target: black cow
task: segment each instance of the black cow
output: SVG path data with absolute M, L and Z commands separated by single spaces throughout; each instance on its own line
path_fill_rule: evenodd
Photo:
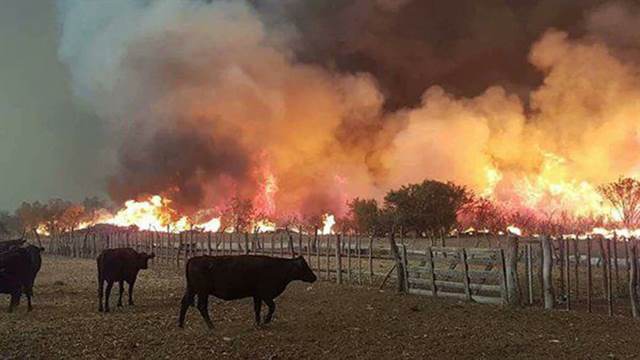
M 203 256 L 191 258 L 186 264 L 186 290 L 182 300 L 178 326 L 183 327 L 186 313 L 190 305 L 194 305 L 195 296 L 198 296 L 198 308 L 208 327 L 214 328 L 208 312 L 208 300 L 209 294 L 224 300 L 234 300 L 249 297 L 253 298 L 256 325 L 260 325 L 260 314 L 263 301 L 269 307 L 269 311 L 264 320 L 265 324 L 270 322 L 276 307 L 273 300 L 280 295 L 291 281 L 298 280 L 312 283 L 317 279 L 303 257 L 292 259 L 275 258 L 264 256 Z
M 110 312 L 109 300 L 112 287 L 114 282 L 119 282 L 119 294 L 118 307 L 122 307 L 122 297 L 124 290 L 124 282 L 128 282 L 129 288 L 128 292 L 129 298 L 129 305 L 134 305 L 133 300 L 133 289 L 139 270 L 148 268 L 148 260 L 154 258 L 154 254 L 139 253 L 133 249 L 129 248 L 106 249 L 97 257 L 98 283 L 99 311 Z M 106 281 L 106 291 L 103 309 L 103 286 Z
M 0 253 L 2 253 L 16 248 L 21 246 L 25 243 L 25 239 L 16 239 L 18 240 L 14 240 L 0 241 Z
M 41 253 L 45 248 L 29 245 L 25 247 L 12 248 L 0 254 L 0 293 L 12 295 L 8 311 L 12 312 L 19 303 L 23 292 L 26 296 L 28 301 L 28 311 L 32 311 L 33 284 L 42 264 Z

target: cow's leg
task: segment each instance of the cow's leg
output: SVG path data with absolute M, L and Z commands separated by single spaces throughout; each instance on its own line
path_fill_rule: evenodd
M 110 312 L 109 301 L 111 292 L 113 285 L 113 281 L 107 281 L 106 289 L 105 291 L 104 310 L 106 312 Z
M 25 289 L 25 294 L 27 298 L 28 304 L 28 312 L 32 311 L 32 301 L 33 289 L 31 286 Z
M 21 290 L 19 288 L 18 290 L 12 293 L 9 307 L 8 312 L 10 313 L 18 306 L 20 302 L 20 298 L 22 294 Z
M 99 309 L 98 307 L 99 312 L 103 312 L 103 293 L 104 281 L 103 279 L 99 279 L 98 282 L 98 291 L 99 305 Z
M 122 281 L 119 281 L 119 297 L 117 305 L 118 307 L 122 307 L 122 298 L 124 291 L 124 281 L 120 280 Z
M 255 322 L 257 326 L 259 326 L 261 321 L 261 314 L 262 300 L 258 297 L 253 297 L 254 310 L 255 314 Z
M 132 306 L 134 305 L 133 298 L 133 291 L 135 283 L 135 279 L 129 282 L 128 295 L 128 303 L 131 307 Z
M 271 322 L 272 318 L 276 308 L 275 302 L 271 299 L 263 299 L 263 300 L 267 306 L 268 306 L 269 310 L 266 316 L 265 315 L 264 323 L 267 324 Z
M 186 317 L 186 313 L 190 305 L 193 305 L 194 301 L 195 294 L 189 286 L 187 286 L 186 290 L 181 302 L 181 306 L 178 325 L 181 329 L 184 325 L 185 317 Z
M 208 311 L 208 295 L 206 294 L 201 293 L 199 294 L 198 295 L 198 301 L 197 306 L 205 322 L 209 328 L 209 329 L 213 329 L 213 324 L 210 318 Z

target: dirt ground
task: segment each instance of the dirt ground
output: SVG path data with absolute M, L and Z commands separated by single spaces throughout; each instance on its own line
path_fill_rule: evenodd
M 497 306 L 470 304 L 413 296 L 406 296 L 354 286 L 339 286 L 325 282 L 312 284 L 293 283 L 276 302 L 278 306 L 274 322 L 261 328 L 254 327 L 251 301 L 214 302 L 211 311 L 217 329 L 209 332 L 195 309 L 189 309 L 185 330 L 176 326 L 178 307 L 183 289 L 183 275 L 173 270 L 153 269 L 142 272 L 135 293 L 136 307 L 115 308 L 111 315 L 97 312 L 95 261 L 46 257 L 36 285 L 35 310 L 27 314 L 24 301 L 16 314 L 0 313 L 0 358 L 56 358 L 147 358 L 182 359 L 210 357 L 216 359 L 400 359 L 491 359 L 506 358 L 529 359 L 551 358 L 578 359 L 640 358 L 640 322 L 627 317 L 613 317 L 561 311 L 547 312 L 537 309 L 508 309 Z M 1 298 L 3 309 L 8 303 L 8 295 Z M 112 305 L 117 300 L 112 293 Z

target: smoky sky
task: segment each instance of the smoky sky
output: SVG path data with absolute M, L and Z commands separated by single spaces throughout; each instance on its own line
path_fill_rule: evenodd
M 541 83 L 542 75 L 534 70 L 527 58 L 532 43 L 550 28 L 562 30 L 576 37 L 583 36 L 585 14 L 608 1 L 596 0 L 505 0 L 500 1 L 454 0 L 450 1 L 432 0 L 342 0 L 332 1 L 314 0 L 264 1 L 254 0 L 253 4 L 258 10 L 271 15 L 271 20 L 276 24 L 284 20 L 293 23 L 299 35 L 295 51 L 300 60 L 347 72 L 368 72 L 375 76 L 386 95 L 388 109 L 417 105 L 425 90 L 434 85 L 442 86 L 448 93 L 467 97 L 476 96 L 492 85 L 500 85 L 526 99 L 527 91 Z
M 3 0 L 0 18 L 0 209 L 12 210 L 23 201 L 48 200 L 51 196 L 77 200 L 88 194 L 104 195 L 105 183 L 105 129 L 102 122 L 89 111 L 74 104 L 71 92 L 67 70 L 58 60 L 58 24 L 54 2 L 35 0 Z
M 339 74 L 370 74 L 384 96 L 384 110 L 389 111 L 418 106 L 425 91 L 436 84 L 454 96 L 467 97 L 477 96 L 491 86 L 499 85 L 527 102 L 529 92 L 540 85 L 544 76 L 530 64 L 528 56 L 532 45 L 548 29 L 555 28 L 577 38 L 585 34 L 585 18 L 593 9 L 608 1 L 596 0 L 494 0 L 488 1 L 466 0 L 250 0 L 253 7 L 267 27 L 286 34 L 288 47 L 296 63 L 311 64 Z M 247 177 L 247 159 L 241 155 L 240 146 L 229 138 L 223 138 L 221 143 L 209 144 L 197 136 L 188 137 L 190 131 L 173 133 L 160 131 L 144 141 L 144 150 L 117 140 L 98 110 L 74 98 L 69 65 L 58 60 L 62 21 L 53 1 L 25 0 L 7 0 L 0 14 L 0 165 L 0 208 L 13 208 L 23 200 L 45 200 L 50 197 L 78 198 L 108 192 L 117 200 L 163 187 L 163 181 L 177 180 L 189 200 L 201 196 L 197 186 L 191 186 L 191 179 L 222 169 L 233 176 Z M 377 133 L 384 125 L 365 121 L 358 127 L 366 133 Z M 338 136 L 342 141 L 355 141 L 347 135 L 355 133 L 350 126 L 341 126 Z M 185 149 L 184 156 L 194 161 L 181 162 L 177 152 L 166 151 L 172 148 Z M 118 181 L 130 184 L 132 188 L 117 187 Z M 367 152 L 366 157 L 375 163 L 375 157 Z M 188 163 L 198 165 L 192 168 L 183 168 Z M 152 165 L 158 162 L 164 165 L 159 168 Z

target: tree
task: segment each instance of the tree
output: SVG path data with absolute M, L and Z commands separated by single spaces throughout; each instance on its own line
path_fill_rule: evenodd
M 385 197 L 385 210 L 382 218 L 389 218 L 395 228 L 401 227 L 404 232 L 413 232 L 418 236 L 428 236 L 442 235 L 452 230 L 456 224 L 458 214 L 465 204 L 470 202 L 473 196 L 465 187 L 449 182 L 445 183 L 432 180 L 426 180 L 422 183 L 403 186 L 398 190 L 392 190 Z
M 382 210 L 380 209 L 376 200 L 374 199 L 364 199 L 356 198 L 348 203 L 349 211 L 349 217 L 351 218 L 352 224 L 356 231 L 360 234 L 365 234 L 371 236 L 378 236 L 384 234 L 382 214 Z
M 223 214 L 221 221 L 222 224 L 221 229 L 222 232 L 228 228 L 232 227 L 235 232 L 241 232 L 248 231 L 250 226 L 253 222 L 255 216 L 254 209 L 251 199 L 243 199 L 235 195 L 229 202 L 226 209 Z
M 625 178 L 621 177 L 616 181 L 600 186 L 598 189 L 603 196 L 614 208 L 620 217 L 621 221 L 626 228 L 631 228 L 637 226 L 640 219 L 640 183 L 638 180 L 631 178 Z

